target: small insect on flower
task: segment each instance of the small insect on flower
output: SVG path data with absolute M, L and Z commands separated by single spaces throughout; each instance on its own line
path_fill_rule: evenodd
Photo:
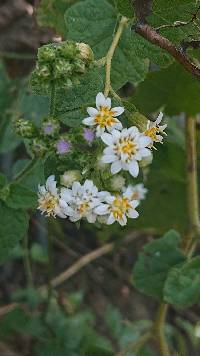
M 165 128 L 166 130 L 167 124 L 162 125 L 158 125 L 161 123 L 163 117 L 163 113 L 161 111 L 155 122 L 149 121 L 148 119 L 146 131 L 145 129 L 144 134 L 145 135 L 151 138 L 152 141 L 149 146 L 155 148 L 154 145 L 153 147 L 154 142 L 163 143 L 163 136 L 161 135 L 168 135 L 164 132 Z
M 73 213 L 70 217 L 71 221 L 75 222 L 85 217 L 89 223 L 94 223 L 97 216 L 93 209 L 98 206 L 101 202 L 104 195 L 104 191 L 99 193 L 97 188 L 91 180 L 86 180 L 82 186 L 79 181 L 73 182 L 72 189 L 68 189 L 64 188 L 61 189 L 62 195 L 65 200 L 69 204 L 73 211 Z
M 104 149 L 102 160 L 105 163 L 111 163 L 111 173 L 115 174 L 122 170 L 127 170 L 133 177 L 137 177 L 139 173 L 139 168 L 138 161 L 141 161 L 143 157 L 151 156 L 151 151 L 147 147 L 151 142 L 151 138 L 144 135 L 140 133 L 137 127 L 133 126 L 132 127 L 123 129 L 121 132 L 117 130 L 113 130 L 111 134 L 105 133 L 101 137 L 102 140 L 108 147 Z
M 39 204 L 38 209 L 44 214 L 49 217 L 49 216 L 53 216 L 54 217 L 58 216 L 62 218 L 65 218 L 72 213 L 72 211 L 68 205 L 63 199 L 62 194 L 60 194 L 57 187 L 56 186 L 57 183 L 54 175 L 52 175 L 48 177 L 48 178 L 45 185 L 41 186 L 40 184 L 38 187 L 38 202 Z
M 115 107 L 111 109 L 111 100 L 108 96 L 107 98 L 102 94 L 104 93 L 98 93 L 96 97 L 96 108 L 90 107 L 87 108 L 87 111 L 90 116 L 86 118 L 82 121 L 84 125 L 91 126 L 95 126 L 96 128 L 96 136 L 99 137 L 104 133 L 105 129 L 109 132 L 110 132 L 114 129 L 122 130 L 122 125 L 120 121 L 116 118 L 124 112 L 124 108 L 122 107 Z
M 109 224 L 113 224 L 116 220 L 121 226 L 123 226 L 127 224 L 127 217 L 132 218 L 137 218 L 139 215 L 135 208 L 139 205 L 138 201 L 131 198 L 131 194 L 129 190 L 127 188 L 126 191 L 122 194 L 124 195 L 111 195 L 107 191 L 107 197 L 106 195 L 104 199 L 105 203 L 100 204 L 99 206 L 95 208 L 94 212 L 98 215 L 106 216 L 107 218 L 106 224 L 111 225 Z
M 127 188 L 127 192 L 131 197 L 131 199 L 140 201 L 145 199 L 146 195 L 148 191 L 149 190 L 145 188 L 143 184 L 144 183 L 139 183 L 134 186 L 130 185 Z

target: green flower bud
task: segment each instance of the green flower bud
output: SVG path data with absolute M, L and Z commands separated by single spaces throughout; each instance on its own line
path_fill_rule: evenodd
M 76 43 L 76 45 L 80 53 L 79 54 L 80 58 L 88 61 L 93 61 L 94 59 L 94 54 L 92 50 L 88 44 L 82 43 Z
M 63 59 L 57 59 L 55 65 L 54 70 L 54 74 L 55 78 L 58 78 L 64 76 L 71 76 L 74 67 L 73 64 L 72 64 L 67 61 Z
M 32 122 L 27 120 L 21 119 L 19 119 L 14 122 L 14 129 L 16 133 L 20 136 L 24 138 L 31 138 L 35 136 L 36 134 L 36 129 Z
M 46 45 L 42 46 L 42 47 L 38 49 L 38 59 L 39 61 L 48 62 L 53 62 L 56 57 L 56 51 L 54 46 L 50 45 Z
M 38 138 L 35 138 L 32 143 L 30 149 L 31 147 L 31 149 L 35 156 L 40 157 L 45 156 L 43 155 L 47 152 L 48 148 L 44 142 L 44 141 Z
M 60 128 L 60 124 L 59 123 L 56 119 L 48 117 L 43 119 L 41 128 L 42 134 L 43 135 L 47 137 L 47 136 L 52 137 L 59 133 Z
M 70 60 L 76 57 L 78 53 L 78 50 L 76 46 L 76 43 L 72 41 L 65 41 L 67 42 L 62 42 L 57 48 L 57 57 L 62 57 L 67 60 Z
M 35 71 L 36 71 L 38 78 L 44 78 L 46 79 L 51 77 L 51 70 L 49 66 L 45 64 L 37 64 L 36 67 Z
M 81 179 L 81 174 L 79 170 L 71 170 L 64 172 L 64 174 L 60 176 L 60 181 L 61 185 L 62 185 L 69 188 L 70 187 L 72 186 L 73 182 L 78 181 L 82 180 Z
M 85 63 L 80 59 L 76 59 L 74 63 L 74 71 L 78 73 L 85 73 L 86 67 Z

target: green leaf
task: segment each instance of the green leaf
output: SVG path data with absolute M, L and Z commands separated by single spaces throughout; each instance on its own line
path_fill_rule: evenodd
M 133 18 L 134 16 L 134 9 L 132 4 L 131 6 L 131 1 L 129 0 L 114 0 L 114 3 L 119 13 L 128 18 Z
M 20 179 L 20 185 L 21 185 L 27 188 L 31 191 L 35 193 L 37 193 L 38 189 L 38 184 L 42 184 L 44 181 L 45 180 L 44 175 L 44 160 L 42 159 L 38 159 L 32 168 L 25 176 Z M 30 161 L 29 159 L 27 162 L 27 166 L 30 162 Z M 25 165 L 24 169 L 26 167 Z
M 0 173 L 0 188 L 4 187 L 6 185 L 7 181 L 7 180 L 6 176 L 2 173 Z
M 86 355 L 89 356 L 114 356 L 114 352 L 111 351 L 104 348 L 95 346 L 93 346 L 89 347 L 86 351 Z
M 105 0 L 98 1 L 94 0 L 84 0 L 86 1 L 77 3 L 67 10 L 65 17 L 68 30 L 68 38 L 73 40 L 80 41 L 87 43 L 91 46 L 97 59 L 105 56 L 112 42 L 114 33 L 118 24 L 118 14 L 115 9 Z M 112 85 L 115 89 L 119 89 L 124 84 L 128 81 L 135 83 L 138 83 L 144 79 L 148 70 L 148 62 L 145 61 L 146 55 L 142 57 L 136 53 L 137 49 L 137 43 L 133 40 L 137 37 L 131 35 L 130 27 L 125 30 L 121 40 L 113 58 L 112 65 L 111 79 Z
M 31 247 L 30 251 L 30 255 L 33 261 L 44 264 L 47 264 L 48 262 L 48 255 L 44 248 L 38 243 L 34 243 Z
M 200 103 L 199 99 L 200 91 L 200 82 L 178 64 L 173 64 L 167 68 L 156 72 L 149 73 L 144 82 L 139 85 L 133 98 L 133 103 L 137 106 L 139 110 L 145 113 L 154 112 L 164 106 L 165 113 L 171 116 L 172 115 L 180 114 L 182 112 L 186 112 L 187 114 L 194 115 L 200 112 Z
M 145 245 L 142 253 L 140 253 L 139 258 L 135 265 L 133 272 L 133 282 L 135 287 L 141 292 L 147 295 L 155 298 L 163 302 L 163 290 L 166 278 L 171 268 L 176 265 L 186 260 L 186 258 L 178 247 L 180 241 L 180 237 L 178 233 L 173 230 L 169 230 L 163 237 Z
M 91 105 L 95 100 L 96 93 L 103 90 L 103 79 L 101 74 L 98 68 L 94 68 L 90 70 L 80 79 L 80 83 L 76 85 L 71 89 L 66 91 L 63 90 L 57 93 L 56 102 L 56 109 L 55 113 L 56 117 L 60 119 L 64 123 L 69 126 L 76 126 L 80 124 L 82 120 L 85 116 L 86 111 L 86 107 Z
M 152 13 L 150 17 L 149 15 L 148 21 L 153 27 L 157 27 L 165 25 L 173 25 L 176 21 L 187 22 L 192 19 L 193 14 L 197 13 L 195 20 L 191 22 L 184 26 L 184 25 L 174 28 L 173 26 L 166 28 L 160 29 L 160 33 L 166 37 L 171 41 L 177 44 L 184 40 L 188 41 L 187 40 L 199 35 L 199 27 L 200 22 L 199 17 L 199 13 L 197 10 L 199 5 L 199 1 L 187 0 L 154 0 L 153 3 Z
M 165 283 L 164 290 L 164 300 L 169 303 L 179 308 L 185 308 L 191 306 L 199 301 L 200 295 L 200 257 L 198 256 L 172 269 L 169 273 Z
M 14 209 L 21 209 L 19 208 L 26 209 L 31 208 L 36 206 L 37 199 L 37 195 L 30 190 L 24 186 L 20 184 L 16 183 L 12 183 L 9 188 L 9 194 L 6 200 L 6 205 Z
M 40 26 L 47 26 L 55 29 L 57 33 L 61 35 L 65 35 L 66 31 L 64 19 L 64 13 L 69 6 L 70 6 L 78 0 L 75 0 L 42 0 L 39 5 L 36 11 L 36 15 L 37 21 Z
M 12 250 L 23 237 L 27 233 L 28 227 L 28 216 L 26 212 L 21 209 L 15 210 L 8 207 L 2 202 L 0 200 L 0 214 L 2 223 L 0 225 L 0 263 L 4 262 L 9 256 Z
M 12 122 L 11 124 L 10 117 L 8 117 L 4 112 L 5 118 L 6 116 L 6 121 L 2 122 L 2 126 L 0 122 L 0 126 L 1 131 L 0 136 L 0 153 L 3 154 L 10 151 L 14 149 L 19 145 L 21 141 L 13 131 Z

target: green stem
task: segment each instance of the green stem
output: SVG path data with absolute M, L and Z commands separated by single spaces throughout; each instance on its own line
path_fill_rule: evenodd
M 31 267 L 30 257 L 28 243 L 28 235 L 26 234 L 24 238 L 24 267 L 27 280 L 28 289 L 29 288 L 33 288 L 33 279 Z
M 164 331 L 166 317 L 168 309 L 168 305 L 166 304 L 161 304 L 158 310 L 155 322 L 154 323 L 154 328 L 155 336 L 157 337 L 160 351 L 160 354 L 163 356 L 170 356 L 170 353 L 167 342 L 165 338 L 165 329 Z
M 113 56 L 116 48 L 118 44 L 123 31 L 128 22 L 128 20 L 126 17 L 122 17 L 118 28 L 114 37 L 111 45 L 106 56 L 106 73 L 105 86 L 104 95 L 107 96 L 108 96 L 110 90 L 111 76 L 111 65 Z

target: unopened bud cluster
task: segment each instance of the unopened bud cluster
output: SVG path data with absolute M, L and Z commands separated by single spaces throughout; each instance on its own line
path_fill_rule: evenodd
M 38 93 L 38 92 L 47 93 L 50 89 L 50 88 L 54 82 L 59 89 L 60 87 L 68 89 L 79 82 L 80 75 L 84 74 L 87 70 L 93 60 L 93 53 L 90 47 L 86 44 L 82 43 L 78 43 L 71 41 L 68 41 L 60 43 L 52 44 L 42 46 L 38 51 L 38 58 L 37 62 L 36 67 L 31 76 L 31 86 L 34 91 Z

